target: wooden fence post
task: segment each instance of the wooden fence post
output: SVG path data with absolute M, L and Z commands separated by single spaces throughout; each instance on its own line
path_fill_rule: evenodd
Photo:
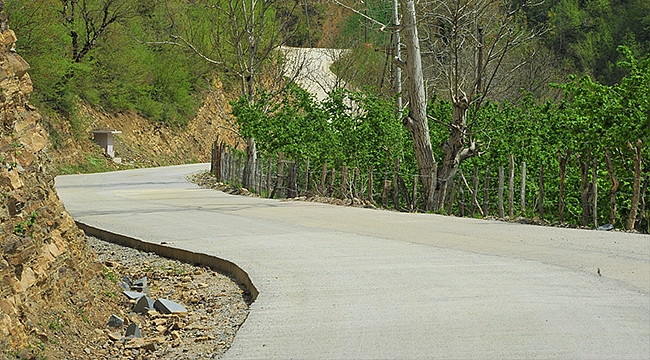
M 323 166 L 321 174 L 321 178 L 319 191 L 321 196 L 326 196 L 326 191 L 327 187 L 326 183 L 326 179 L 328 171 L 327 167 L 327 163 L 324 163 Z
M 332 168 L 330 173 L 330 182 L 328 192 L 328 196 L 330 197 L 334 197 L 334 186 L 335 182 L 336 172 L 335 168 Z
M 230 184 L 235 187 L 236 169 L 236 157 L 231 148 L 230 157 L 230 167 L 229 171 L 230 179 Z
M 525 196 L 526 188 L 526 162 L 522 162 L 522 171 L 521 190 L 520 194 L 521 200 L 521 210 L 522 216 L 526 217 L 526 194 Z
M 393 204 L 395 209 L 399 211 L 399 188 L 398 175 L 400 167 L 400 163 L 399 158 L 396 157 L 394 160 L 394 171 L 393 182 L 394 180 L 393 189 Z
M 505 217 L 504 210 L 504 203 L 503 199 L 504 187 L 504 168 L 503 166 L 499 166 L 498 173 L 498 182 L 499 180 L 498 189 L 498 202 L 499 218 L 503 218 Z
M 257 194 L 261 197 L 263 197 L 263 181 L 262 183 L 263 176 L 264 164 L 264 160 L 261 156 L 258 160 L 257 179 L 257 184 L 256 186 L 257 190 Z
M 538 206 L 538 210 L 540 218 L 540 220 L 544 221 L 544 165 L 541 165 L 540 171 L 539 184 L 539 191 Z
M 465 197 L 463 183 L 464 176 L 463 175 L 462 170 L 459 169 L 459 204 L 458 202 L 459 208 L 459 216 L 464 218 L 465 214 Z
M 450 215 L 454 214 L 453 213 L 453 204 L 455 201 L 456 185 L 457 187 L 456 175 L 451 179 L 452 185 L 451 190 L 451 194 L 449 194 L 448 211 L 446 212 Z
M 485 180 L 484 187 L 484 201 L 483 212 L 483 216 L 486 217 L 488 216 L 489 202 L 489 187 L 490 177 L 489 166 L 486 166 Z
M 558 206 L 559 220 L 560 224 L 564 223 L 564 217 L 565 203 L 564 199 L 565 193 L 566 166 L 568 162 L 571 153 L 570 149 L 563 157 L 559 151 L 558 153 L 560 173 L 559 194 Z
M 388 201 L 388 197 L 390 193 L 391 189 L 391 180 L 385 179 L 383 184 L 382 199 L 382 207 L 387 208 Z
M 417 175 L 414 175 L 413 184 L 412 204 L 412 207 L 411 211 L 415 211 L 417 210 L 417 206 L 418 178 L 419 175 L 415 174 Z
M 585 160 L 580 154 L 576 154 L 579 163 L 581 178 L 581 206 L 582 210 L 581 219 L 581 226 L 587 226 L 589 222 L 590 214 L 591 209 L 589 205 L 589 195 L 591 188 L 589 181 L 589 171 L 591 167 L 591 155 L 588 151 Z
M 372 165 L 370 165 L 369 170 L 368 184 L 367 195 L 367 200 L 370 202 L 374 204 L 373 193 L 373 169 Z
M 626 230 L 630 230 L 634 229 L 636 221 L 638 210 L 640 191 L 641 163 L 641 157 L 642 141 L 638 140 L 635 147 L 632 149 L 635 151 L 634 162 L 634 172 L 633 189 L 633 193 L 631 202 L 631 206 L 626 223 Z M 629 147 L 632 147 L 631 143 Z
M 593 210 L 592 208 L 594 227 L 599 228 L 598 219 L 598 195 L 597 178 L 598 180 L 597 173 L 597 162 L 595 158 L 594 158 L 592 170 L 592 182 Z
M 352 191 L 352 197 L 357 199 L 359 198 L 358 193 L 358 184 L 359 174 L 359 170 L 356 166 L 353 171 Z
M 638 230 L 640 230 L 641 223 L 644 218 L 646 218 L 646 193 L 647 191 L 650 174 L 646 174 L 644 181 L 643 188 L 641 192 L 641 208 L 635 228 Z M 648 229 L 649 229 L 648 233 L 650 233 L 650 218 L 647 218 L 648 224 Z
M 471 208 L 470 213 L 471 211 L 471 217 L 474 218 L 475 216 L 475 208 L 478 203 L 477 200 L 478 186 L 479 182 L 478 175 L 479 177 L 478 167 L 476 166 L 475 165 L 474 170 L 473 186 L 472 199 Z
M 305 196 L 309 196 L 310 186 L 310 159 L 308 156 L 306 164 L 305 181 Z
M 616 197 L 620 184 L 615 175 L 614 170 L 613 164 L 611 160 L 611 153 L 608 146 L 605 149 L 605 156 L 606 164 L 610 180 L 612 185 L 609 191 L 610 209 L 609 222 L 613 227 L 616 221 L 617 213 Z
M 278 194 L 284 186 L 284 153 L 279 151 L 278 156 L 277 175 L 275 185 L 270 198 L 274 198 L 276 194 Z M 285 191 L 285 195 L 286 197 L 286 193 Z
M 514 214 L 514 160 L 514 156 L 510 153 L 509 160 L 509 169 L 508 192 L 508 210 L 509 218 L 513 220 Z
M 211 155 L 211 160 L 210 173 L 214 174 L 217 181 L 219 181 L 220 176 L 219 171 L 220 170 L 218 164 L 219 157 L 218 153 L 219 145 L 219 139 L 217 135 L 216 139 L 213 144 Z
M 348 198 L 349 192 L 349 179 L 348 166 L 344 165 L 341 170 L 340 192 L 340 199 L 344 199 Z
M 237 156 L 236 174 L 236 178 L 235 180 L 237 184 L 238 187 L 241 187 L 243 182 L 243 176 L 242 171 L 244 163 L 244 159 L 243 158 L 242 153 L 238 153 Z
M 272 168 L 272 161 L 270 157 L 268 160 L 266 178 L 266 196 L 270 198 L 272 198 L 271 182 Z

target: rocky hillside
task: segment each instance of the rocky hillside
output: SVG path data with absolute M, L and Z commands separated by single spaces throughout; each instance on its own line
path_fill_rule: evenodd
M 80 134 L 75 134 L 70 125 L 70 119 L 50 118 L 45 119 L 53 145 L 51 151 L 55 168 L 61 173 L 91 172 L 157 166 L 173 165 L 196 162 L 208 162 L 213 143 L 217 136 L 233 146 L 241 145 L 241 141 L 227 119 L 230 112 L 228 99 L 235 97 L 226 93 L 218 80 L 214 80 L 210 90 L 196 116 L 183 127 L 175 127 L 152 122 L 132 111 L 120 113 L 108 113 L 84 104 L 80 105 L 77 118 L 82 119 L 82 123 L 76 125 Z M 98 128 L 107 128 L 122 131 L 114 139 L 115 156 L 121 158 L 122 162 L 119 166 L 111 161 L 92 140 L 92 130 Z
M 0 216 L 0 353 L 32 358 L 46 350 L 52 340 L 48 338 L 48 331 L 59 329 L 66 324 L 78 324 L 77 330 L 71 331 L 71 342 L 82 327 L 105 322 L 105 317 L 96 315 L 98 309 L 107 307 L 102 298 L 102 290 L 112 287 L 103 277 L 101 264 L 86 244 L 84 236 L 64 208 L 54 188 L 54 172 L 48 153 L 48 135 L 40 124 L 41 116 L 28 101 L 33 86 L 28 72 L 29 66 L 14 49 L 16 38 L 14 32 L 8 28 L 4 2 L 0 0 L 0 105 L 2 109 L 0 135 L 0 193 L 1 197 Z

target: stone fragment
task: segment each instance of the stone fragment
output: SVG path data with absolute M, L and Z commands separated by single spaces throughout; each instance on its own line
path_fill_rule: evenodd
M 143 288 L 147 286 L 147 277 L 144 277 L 134 281 L 133 282 L 131 285 L 131 288 L 137 291 L 142 291 Z
M 108 326 L 118 328 L 123 326 L 124 322 L 125 321 L 116 315 L 114 313 L 110 318 L 108 322 Z
M 608 223 L 608 224 L 603 225 L 597 228 L 597 230 L 602 231 L 610 231 L 614 229 L 614 227 L 613 225 Z
M 187 309 L 182 305 L 173 301 L 166 299 L 158 299 L 153 305 L 155 309 L 164 314 L 168 314 L 187 313 Z
M 137 300 L 142 297 L 146 295 L 144 294 L 139 292 L 127 291 L 123 291 L 123 293 L 128 299 L 133 300 Z
M 144 314 L 151 310 L 155 308 L 154 300 L 149 297 L 145 295 L 142 295 L 137 301 L 133 309 L 133 311 L 140 314 Z
M 109 339 L 113 341 L 119 341 L 122 337 L 122 335 L 118 332 L 113 332 L 108 334 Z
M 131 323 L 128 327 L 125 334 L 126 338 L 130 339 L 135 338 L 142 338 L 142 334 L 139 326 L 135 323 Z
M 117 261 L 107 260 L 103 262 L 106 267 L 119 267 L 120 265 Z
M 144 346 L 145 344 L 145 340 L 140 337 L 133 337 L 135 338 L 130 338 L 125 344 L 125 349 L 138 349 Z

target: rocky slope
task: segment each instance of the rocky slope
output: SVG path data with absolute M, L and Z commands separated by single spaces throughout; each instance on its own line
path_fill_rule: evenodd
M 5 352 L 19 353 L 26 351 L 33 354 L 45 348 L 46 332 L 47 327 L 57 327 L 60 322 L 79 320 L 90 324 L 105 320 L 96 317 L 97 309 L 104 306 L 99 289 L 108 285 L 102 275 L 102 265 L 87 245 L 83 234 L 75 225 L 73 220 L 65 210 L 54 189 L 54 175 L 48 153 L 47 134 L 38 122 L 42 116 L 27 102 L 33 87 L 28 73 L 29 65 L 13 50 L 16 39 L 14 32 L 8 28 L 3 2 L 0 1 L 0 102 L 2 127 L 0 131 L 0 193 L 1 197 L 0 216 L 0 348 Z
M 242 144 L 228 120 L 230 111 L 228 99 L 234 96 L 225 92 L 219 81 L 215 80 L 205 98 L 204 103 L 194 118 L 185 127 L 174 127 L 153 123 L 134 112 L 112 114 L 81 104 L 76 118 L 81 119 L 74 130 L 70 127 L 70 119 L 62 119 L 55 115 L 45 119 L 53 145 L 51 150 L 55 167 L 62 173 L 91 172 L 144 167 L 172 165 L 196 162 L 208 162 L 213 143 L 217 136 L 235 147 Z M 114 164 L 92 140 L 92 130 L 98 128 L 116 129 L 123 132 L 115 137 L 114 143 L 115 155 L 123 160 L 121 165 Z

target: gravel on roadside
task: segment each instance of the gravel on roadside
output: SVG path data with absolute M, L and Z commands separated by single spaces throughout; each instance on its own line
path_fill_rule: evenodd
M 154 300 L 162 298 L 174 301 L 181 304 L 188 310 L 187 314 L 174 315 L 161 314 L 156 311 L 150 311 L 145 315 L 136 314 L 132 310 L 136 300 L 130 300 L 122 293 L 113 294 L 121 303 L 121 314 L 115 314 L 125 320 L 124 326 L 116 329 L 106 326 L 102 331 L 106 335 L 105 341 L 94 355 L 102 359 L 199 359 L 220 358 L 231 345 L 238 330 L 248 316 L 250 300 L 245 289 L 232 278 L 207 267 L 189 264 L 130 248 L 103 241 L 93 237 L 88 237 L 88 242 L 104 266 L 104 276 L 119 284 L 126 275 L 133 281 L 146 276 L 149 290 L 148 296 Z M 123 339 L 125 330 L 130 323 L 136 323 L 142 331 L 142 340 Z

